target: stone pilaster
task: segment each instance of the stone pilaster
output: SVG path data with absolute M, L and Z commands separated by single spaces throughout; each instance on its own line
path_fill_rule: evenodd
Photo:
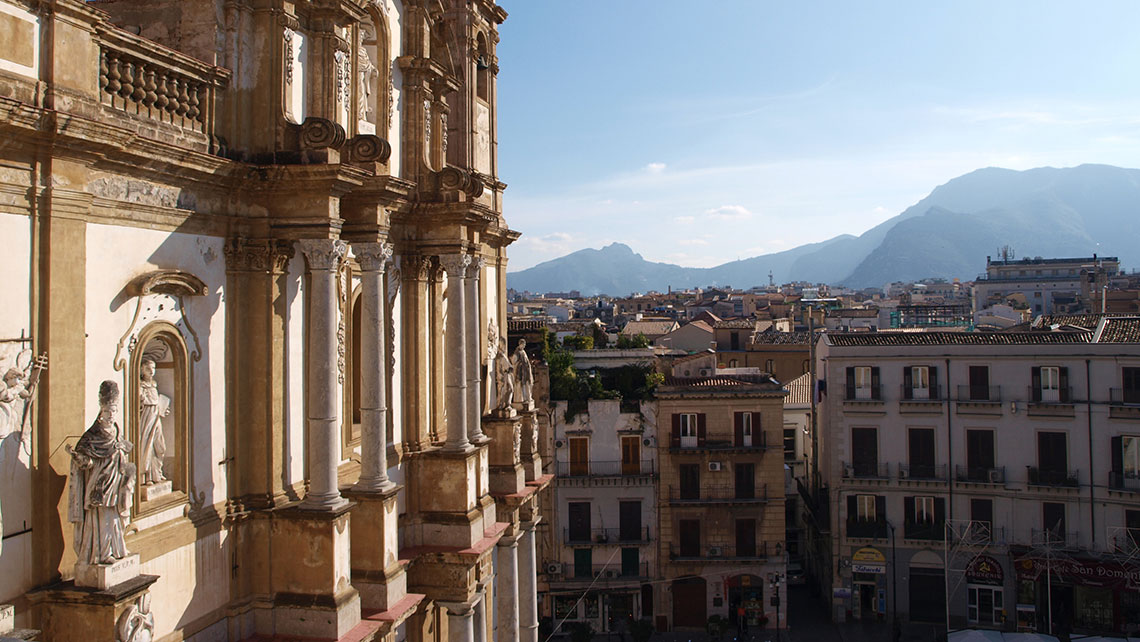
M 521 464 L 523 468 L 526 482 L 534 482 L 543 476 L 541 456 L 539 452 L 539 424 L 536 410 L 520 412 L 521 426 L 520 453 Z
M 481 588 L 477 594 L 474 610 L 473 624 L 474 642 L 486 642 L 487 622 L 487 610 L 486 606 L 487 598 L 487 594 L 485 589 Z
M 465 315 L 466 332 L 467 380 L 467 432 L 469 440 L 476 445 L 484 443 L 488 440 L 481 429 L 482 406 L 481 383 L 482 352 L 480 337 L 480 309 L 479 292 L 482 269 L 485 262 L 482 257 L 473 256 L 465 278 L 465 284 L 467 311 Z
M 448 629 L 448 642 L 474 642 L 474 604 L 469 602 L 437 602 L 447 609 Z
M 387 383 L 386 330 L 388 323 L 385 312 L 384 272 L 392 254 L 392 246 L 386 243 L 353 243 L 353 250 L 361 269 L 361 362 L 360 366 L 361 384 L 361 474 L 353 488 L 357 491 L 385 491 L 394 486 L 387 476 Z
M 421 256 L 403 256 L 402 260 L 401 275 L 404 280 L 402 301 L 403 313 L 404 358 L 402 363 L 404 410 L 405 445 L 410 452 L 422 452 L 431 442 L 430 434 L 431 416 L 431 380 L 428 375 L 433 371 L 429 347 L 434 340 L 432 333 L 430 290 L 429 284 L 431 269 L 430 260 Z
M 497 496 L 512 495 L 524 492 L 526 479 L 524 470 L 520 460 L 520 446 L 522 431 L 522 420 L 518 417 L 508 418 L 486 417 L 484 425 L 490 441 L 487 447 L 489 468 L 488 481 L 489 492 Z
M 519 628 L 520 642 L 538 642 L 538 626 L 536 558 L 535 539 L 535 523 L 520 524 L 521 536 L 519 540 L 519 566 L 518 571 L 519 583 L 518 588 Z
M 297 242 L 298 248 L 304 255 L 309 273 L 308 290 L 308 347 L 306 381 L 308 392 L 308 414 L 307 425 L 308 447 L 306 455 L 309 470 L 310 486 L 302 504 L 302 508 L 314 510 L 334 510 L 346 504 L 338 489 L 337 468 L 339 462 L 337 388 L 338 341 L 337 334 L 338 306 L 336 277 L 347 248 L 345 242 L 331 239 L 305 239 Z
M 472 258 L 465 254 L 442 255 L 439 262 L 447 274 L 447 309 L 445 335 L 446 383 L 446 420 L 447 434 L 444 449 L 451 452 L 464 452 L 472 447 L 467 434 L 467 353 L 466 328 L 465 277 Z
M 503 537 L 498 544 L 498 562 L 496 570 L 496 620 L 495 641 L 500 642 L 520 642 L 519 625 L 519 572 L 518 539 L 514 537 Z

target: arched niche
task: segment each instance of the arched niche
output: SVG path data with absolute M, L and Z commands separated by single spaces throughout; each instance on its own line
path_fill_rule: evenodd
M 187 500 L 190 494 L 192 402 L 191 361 L 185 340 L 177 327 L 167 321 L 155 321 L 144 326 L 138 334 L 138 340 L 130 355 L 127 380 L 127 403 L 123 406 L 128 438 L 134 446 L 132 456 L 137 472 L 135 515 L 145 515 Z
M 386 139 L 390 138 L 394 94 L 393 73 L 394 58 L 391 53 L 391 40 L 387 14 L 374 3 L 368 11 L 369 18 L 360 23 L 359 30 L 359 43 L 356 59 L 357 95 L 357 132 L 361 134 L 374 134 Z

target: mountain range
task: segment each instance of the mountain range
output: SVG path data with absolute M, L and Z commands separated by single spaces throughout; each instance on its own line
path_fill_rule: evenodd
M 1140 259 L 1140 170 L 1090 164 L 1071 168 L 1042 168 L 1020 171 L 998 168 L 978 169 L 935 188 L 929 195 L 897 215 L 858 236 L 844 235 L 778 252 L 735 261 L 704 269 L 647 261 L 620 242 L 598 249 L 585 249 L 507 275 L 508 287 L 521 291 L 542 292 L 578 290 L 585 295 L 604 294 L 623 296 L 634 292 L 712 286 L 750 287 L 767 284 L 769 272 L 777 283 L 804 281 L 859 288 L 881 287 L 890 282 L 937 278 L 972 280 L 985 270 L 986 255 L 996 255 L 998 247 L 1009 245 L 1021 256 L 1118 256 L 1123 266 L 1135 266 Z

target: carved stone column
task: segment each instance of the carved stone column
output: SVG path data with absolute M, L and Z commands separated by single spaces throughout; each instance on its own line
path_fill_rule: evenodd
M 486 642 L 487 620 L 487 612 L 486 605 L 487 597 L 485 588 L 481 588 L 477 593 L 477 600 L 474 607 L 473 630 L 474 642 Z
M 482 407 L 481 398 L 481 357 L 482 353 L 480 337 L 480 312 L 479 287 L 484 258 L 473 255 L 465 281 L 467 312 L 465 316 L 466 320 L 467 378 L 467 432 L 470 441 L 475 444 L 484 443 L 488 440 L 481 428 Z
M 495 591 L 497 615 L 495 637 L 496 642 L 519 642 L 519 576 L 518 539 L 505 537 L 498 542 L 498 562 L 495 573 L 496 579 Z
M 535 523 L 520 524 L 522 534 L 519 540 L 518 599 L 520 642 L 538 642 L 538 616 L 536 587 L 537 581 L 536 568 Z
M 309 489 L 302 503 L 302 508 L 317 510 L 334 510 L 346 504 L 338 489 L 337 468 L 339 457 L 337 428 L 339 423 L 337 402 L 338 350 L 337 326 L 338 304 L 336 284 L 337 273 L 347 248 L 344 241 L 327 239 L 305 239 L 297 242 L 298 249 L 304 254 L 309 273 L 308 340 L 307 370 L 308 404 L 307 432 L 308 440 L 307 460 L 310 480 Z
M 430 265 L 430 261 L 425 256 L 402 256 L 401 276 L 404 280 L 402 303 L 404 344 L 402 366 L 404 442 L 410 452 L 422 452 L 430 443 L 430 415 L 431 399 L 429 374 L 432 370 L 430 345 L 431 337 Z
M 447 609 L 448 625 L 448 642 L 474 642 L 474 604 L 467 602 L 437 602 Z
M 445 332 L 446 386 L 446 420 L 447 434 L 444 449 L 453 452 L 467 451 L 472 447 L 467 434 L 467 386 L 466 325 L 465 320 L 466 312 L 464 280 L 472 258 L 464 253 L 440 256 L 440 263 L 447 274 L 447 300 Z
M 388 366 L 386 352 L 386 327 L 384 273 L 392 254 L 392 245 L 385 243 L 353 243 L 353 250 L 361 269 L 361 362 L 360 366 L 361 422 L 361 473 L 353 490 L 368 491 L 382 491 L 390 489 L 394 485 L 387 476 L 387 380 Z

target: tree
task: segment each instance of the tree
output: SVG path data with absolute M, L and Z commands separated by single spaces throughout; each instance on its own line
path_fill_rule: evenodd
M 608 338 L 603 328 L 596 324 L 591 327 L 594 346 L 599 349 L 605 349 L 608 344 Z
M 632 337 L 628 335 L 619 335 L 617 342 L 617 348 L 622 349 L 631 349 L 646 348 L 650 346 L 650 342 L 647 336 L 643 333 L 638 333 L 637 335 Z
M 571 335 L 563 338 L 563 346 L 569 350 L 589 350 L 593 349 L 595 344 L 593 336 Z

